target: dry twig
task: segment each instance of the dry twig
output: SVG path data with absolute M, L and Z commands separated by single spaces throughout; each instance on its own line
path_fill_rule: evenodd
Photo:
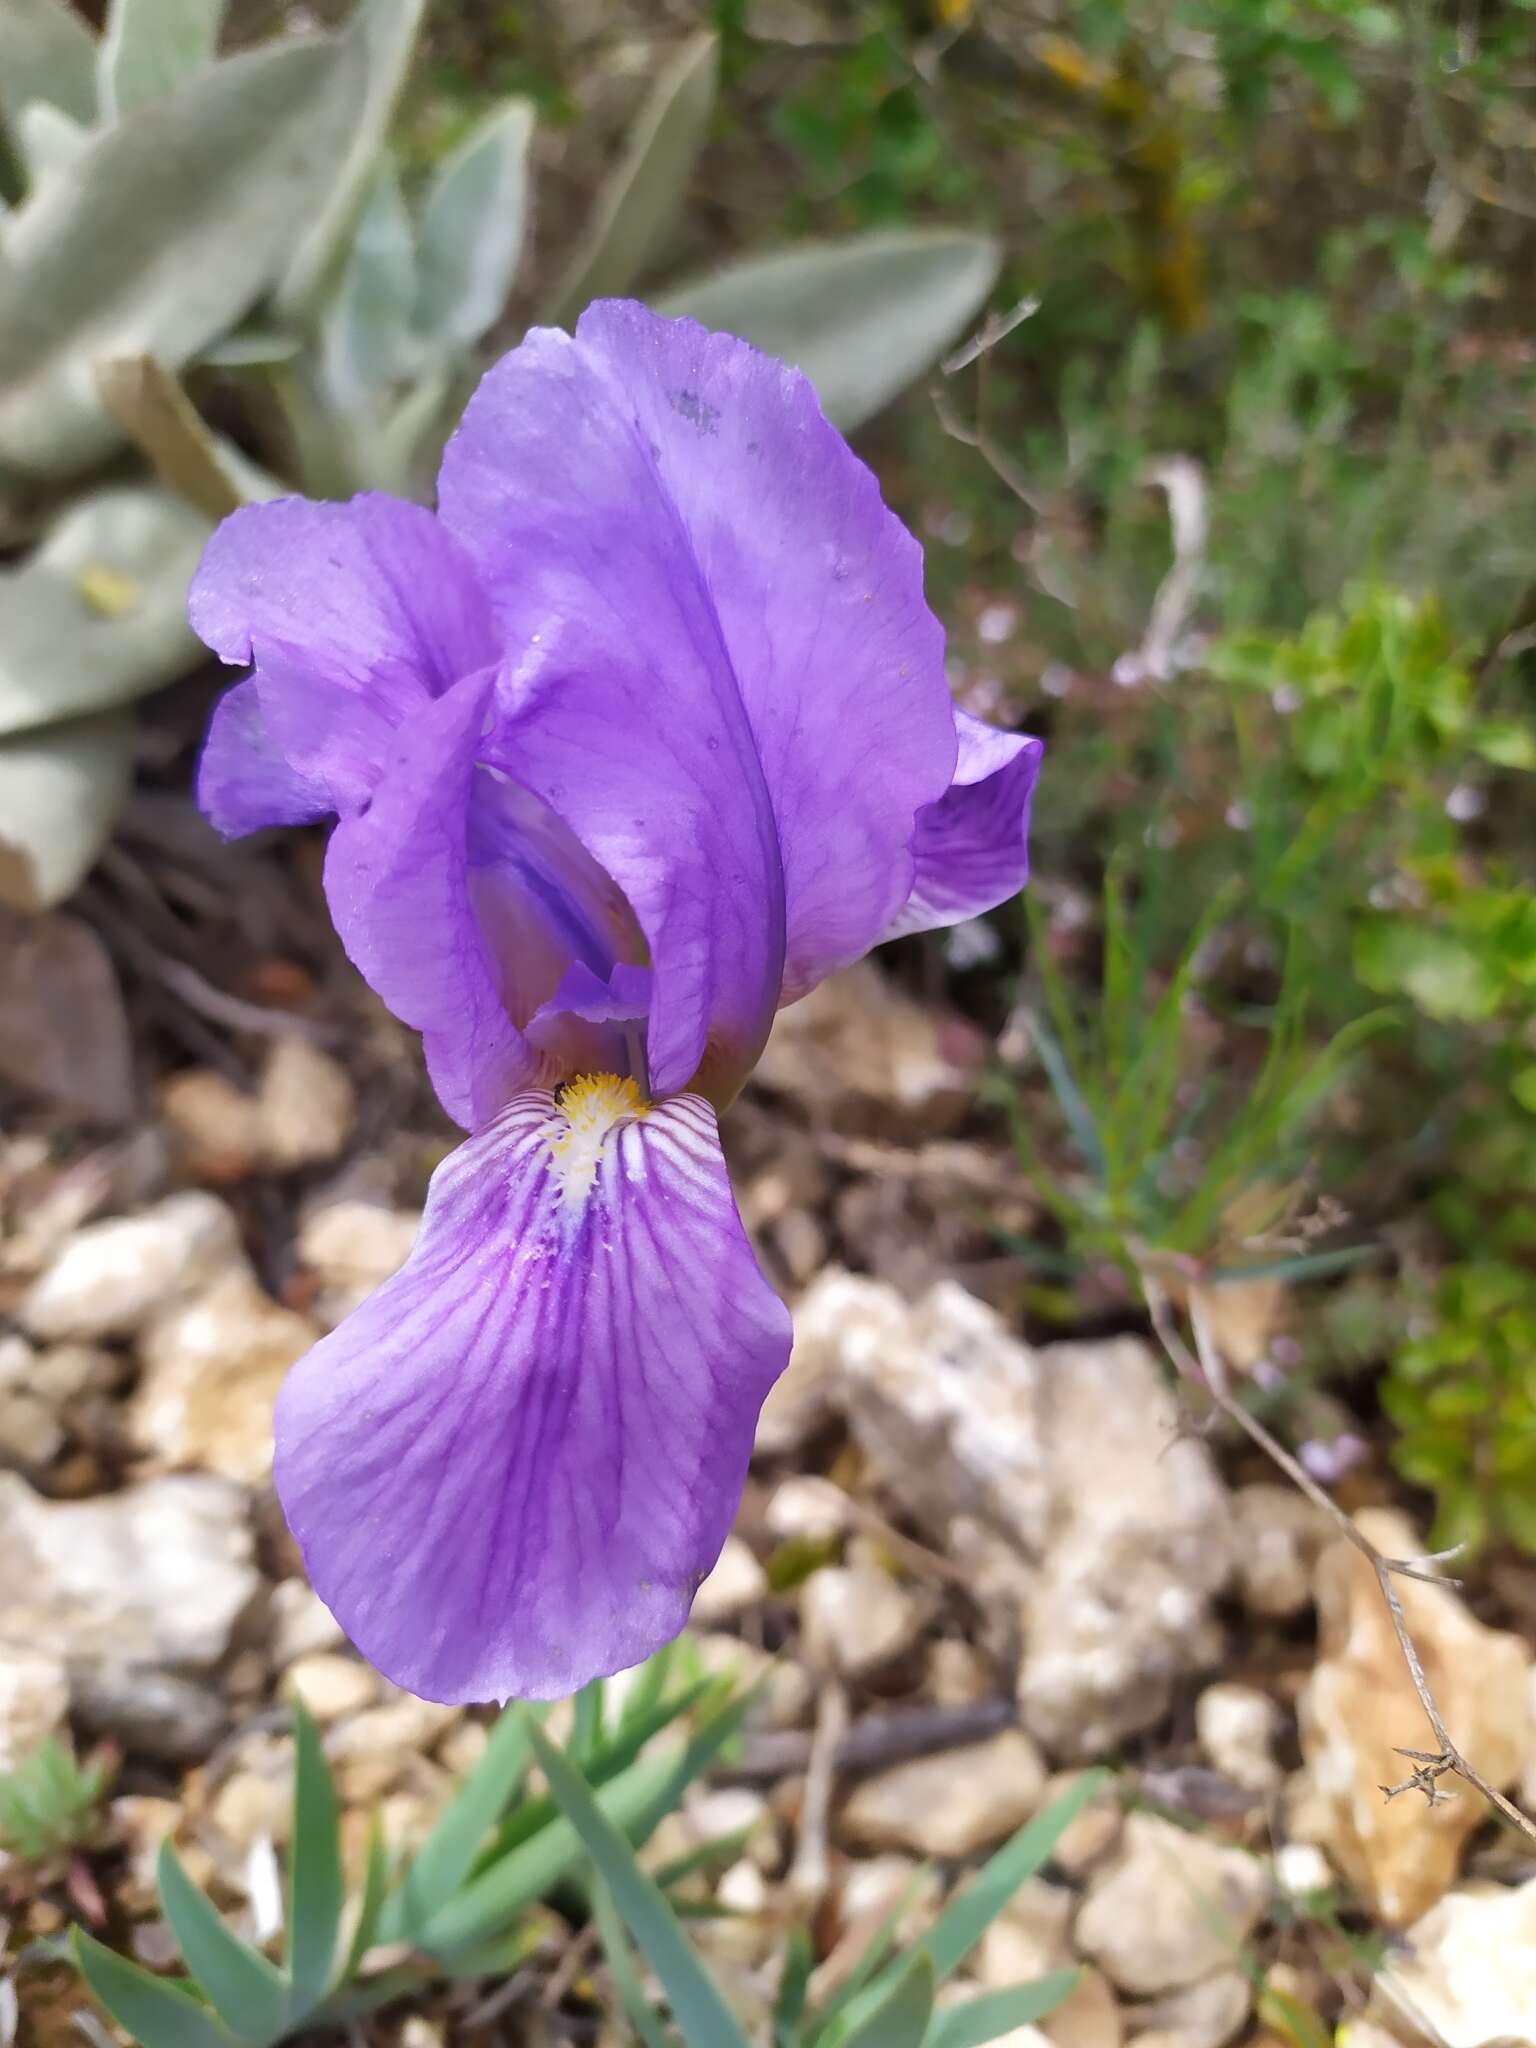
M 1434 1554 L 1415 1560 L 1386 1558 L 1285 1447 L 1232 1394 L 1224 1364 L 1196 1298 L 1191 1298 L 1189 1313 L 1196 1349 L 1192 1354 L 1173 1320 L 1170 1301 L 1155 1271 L 1155 1254 L 1139 1246 L 1133 1250 L 1155 1332 L 1174 1365 L 1189 1381 L 1202 1386 L 1217 1409 L 1235 1423 L 1308 1499 L 1325 1514 L 1374 1571 L 1417 1696 L 1438 1747 L 1430 1751 L 1398 1750 L 1415 1768 L 1403 1782 L 1380 1788 L 1389 1800 L 1408 1790 L 1419 1790 L 1431 1804 L 1444 1797 L 1439 1782 L 1448 1775 L 1462 1779 L 1526 1839 L 1536 1844 L 1536 1823 L 1482 1775 L 1453 1741 L 1428 1685 L 1422 1662 L 1406 1622 L 1394 1579 L 1410 1578 L 1441 1586 L 1454 1585 L 1436 1568 L 1456 1553 Z

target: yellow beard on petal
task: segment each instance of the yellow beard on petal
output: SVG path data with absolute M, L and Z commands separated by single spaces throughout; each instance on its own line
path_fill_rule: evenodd
M 548 1140 L 556 1179 L 566 1206 L 580 1206 L 589 1192 L 610 1133 L 622 1123 L 646 1116 L 650 1107 L 634 1079 L 602 1073 L 582 1076 L 567 1084 L 559 1093 Z

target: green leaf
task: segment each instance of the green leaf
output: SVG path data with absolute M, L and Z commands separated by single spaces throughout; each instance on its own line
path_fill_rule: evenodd
M 5 0 L 0 9 L 0 123 L 14 139 L 23 108 L 42 101 L 85 125 L 96 119 L 96 39 L 81 16 L 64 0 Z
M 106 489 L 76 501 L 30 558 L 14 569 L 0 570 L 0 735 L 6 735 L 124 702 L 192 668 L 202 652 L 185 616 L 186 588 L 211 529 L 210 521 L 161 487 L 141 484 Z
M 98 61 L 98 99 L 103 114 L 110 122 L 140 105 L 164 98 L 214 58 L 224 11 L 224 0 L 110 0 Z
M 189 1968 L 221 2019 L 239 2037 L 281 2037 L 287 2022 L 288 1988 L 284 1977 L 266 1958 L 235 1935 L 206 1896 L 188 1876 L 169 1840 L 162 1843 L 155 1868 L 163 1908 Z
M 688 1943 L 665 1895 L 639 1866 L 625 1837 L 600 1807 L 577 1771 L 529 1716 L 525 1723 L 530 1743 L 564 1815 L 576 1831 L 643 1955 L 660 1979 L 686 2039 L 705 2048 L 750 2048 L 750 2044 L 702 1963 Z
M 109 835 L 130 779 L 133 747 L 133 721 L 118 711 L 59 724 L 0 740 L 0 901 L 24 911 L 48 909 L 68 896 L 89 870 Z
M 353 87 L 348 97 L 344 154 L 320 194 L 316 215 L 292 255 L 276 292 L 278 312 L 290 318 L 313 313 L 334 277 L 372 181 L 417 40 L 426 0 L 361 0 L 344 36 Z
M 553 324 L 569 324 L 594 298 L 622 295 L 647 266 L 679 208 L 715 104 L 719 62 L 718 37 L 711 31 L 692 36 L 661 74 L 630 133 L 622 159 L 599 193 L 592 219 L 545 310 L 545 318 Z
M 338 410 L 346 414 L 361 409 L 372 396 L 403 376 L 411 364 L 413 338 L 409 326 L 416 293 L 416 257 L 413 232 L 393 166 L 386 161 L 380 168 L 358 223 L 338 287 L 326 306 L 321 327 L 322 360 L 326 387 Z
M 45 101 L 34 101 L 23 109 L 17 124 L 18 146 L 30 184 L 34 185 L 74 160 L 89 140 L 89 129 L 58 108 Z
M 355 1978 L 365 1955 L 378 1939 L 381 1916 L 384 1908 L 389 1874 L 389 1858 L 379 1816 L 376 1810 L 371 1816 L 366 1852 L 364 1886 L 357 1919 L 345 1958 L 337 1975 L 337 1986 L 347 1986 Z
M 313 1721 L 300 1700 L 293 1701 L 295 1768 L 287 1942 L 287 1969 L 292 1988 L 290 2021 L 303 2020 L 321 2002 L 332 1981 L 344 1898 L 336 1791 Z
M 127 436 L 143 451 L 161 484 L 215 523 L 246 502 L 251 493 L 243 488 L 216 439 L 197 412 L 179 381 L 152 357 L 143 355 L 100 362 L 95 373 L 104 404 Z
M 858 427 L 931 365 L 975 318 L 995 280 L 1001 255 L 989 236 L 947 229 L 904 229 L 812 244 L 726 266 L 716 273 L 669 288 L 654 302 L 663 313 L 692 315 L 707 326 L 735 332 L 759 348 L 801 367 L 815 384 L 828 417 L 846 432 Z
M 646 1998 L 623 1927 L 608 1888 L 599 1883 L 593 1889 L 592 1902 L 593 1916 L 601 1944 L 622 2005 L 644 2048 L 675 2048 L 675 2041 Z
M 809 1980 L 815 1961 L 815 1952 L 809 1932 L 803 1925 L 795 1924 L 788 1931 L 773 2013 L 773 2048 L 798 2048 L 801 2036 L 801 2025 L 806 2009 Z
M 1503 985 L 1490 959 L 1457 936 L 1416 919 L 1375 916 L 1363 922 L 1356 935 L 1355 970 L 1368 987 L 1385 992 L 1403 991 L 1426 1014 L 1437 1019 L 1470 1022 L 1483 1021 L 1499 1007 Z
M 1106 1772 L 1088 1771 L 1060 1798 L 1035 1816 L 990 1858 L 961 1893 L 947 1907 L 923 1941 L 941 1984 L 955 1972 L 1020 1887 L 1044 1865 L 1064 1831 L 1108 1781 Z
M 657 1707 L 665 1697 L 672 1670 L 677 1642 L 676 1638 L 659 1649 L 641 1668 L 633 1683 L 625 1693 L 620 1713 L 620 1730 Z
M 144 2048 L 230 2048 L 231 2035 L 182 1985 L 154 1976 L 106 1947 L 77 1927 L 71 1937 L 75 1961 L 86 1984 L 112 2018 Z
M 573 1727 L 568 1746 L 573 1759 L 581 1769 L 589 1774 L 592 1760 L 604 1744 L 604 1706 L 606 1694 L 605 1681 L 600 1677 L 591 1681 L 575 1695 Z
M 885 1966 L 895 1947 L 898 1933 L 909 1909 L 923 1888 L 930 1866 L 923 1864 L 914 1869 L 900 1894 L 884 1915 L 850 1969 L 816 2013 L 809 2030 L 812 2038 L 819 2040 L 833 2019 L 847 2007 L 852 2006 Z
M 491 1860 L 422 1933 L 417 1945 L 450 1963 L 465 1951 L 500 1934 L 517 1914 L 548 1891 L 581 1862 L 581 1842 L 570 1822 L 560 1818 Z M 719 1750 L 737 1732 L 755 1696 L 749 1692 L 735 1698 L 699 1726 L 686 1743 L 669 1754 L 641 1757 L 599 1791 L 597 1804 L 631 1841 L 643 1841 L 662 1816 L 676 1805 L 687 1785 L 703 1774 Z
M 70 164 L 56 172 L 10 217 L 5 242 L 7 276 L 0 297 L 0 463 L 37 475 L 62 475 L 88 466 L 112 450 L 119 436 L 94 387 L 93 365 L 102 358 L 150 354 L 173 372 L 237 321 L 270 285 L 334 177 L 346 141 L 358 54 L 347 41 L 316 37 L 264 47 L 213 64 L 167 101 L 132 113 L 116 126 L 94 134 Z
M 484 1837 L 513 1800 L 526 1775 L 531 1753 L 522 1719 L 504 1711 L 493 1728 L 484 1753 L 465 1778 L 409 1866 L 397 1890 L 391 1896 L 381 1918 L 379 1938 L 385 1941 L 415 1941 L 427 1924 L 456 1896 L 471 1870 Z
M 948 2010 L 937 2017 L 926 2048 L 980 2048 L 1045 2016 L 1070 1995 L 1080 1976 L 1076 1969 L 1051 1974 L 1033 1983 L 1010 1987 L 979 1996 L 967 2003 Z
M 872 1997 L 868 2009 L 856 2008 L 859 2014 L 840 2042 L 840 2048 L 923 2048 L 932 2016 L 936 1982 L 932 1961 L 921 1949 L 898 1971 L 888 1989 L 882 1982 L 877 2000 Z
M 420 271 L 415 316 L 415 328 L 427 341 L 442 349 L 463 350 L 476 344 L 501 315 L 512 286 L 524 243 L 527 216 L 528 152 L 535 121 L 531 103 L 513 98 L 483 118 L 438 169 L 428 192 L 420 223 Z

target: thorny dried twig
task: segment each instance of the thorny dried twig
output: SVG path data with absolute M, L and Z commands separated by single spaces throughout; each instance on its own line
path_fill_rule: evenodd
M 1196 1299 L 1191 1300 L 1189 1313 L 1196 1349 L 1192 1354 L 1174 1322 L 1169 1299 L 1155 1271 L 1156 1254 L 1144 1247 L 1132 1247 L 1154 1329 L 1175 1368 L 1205 1391 L 1221 1413 L 1231 1419 L 1336 1527 L 1345 1539 L 1369 1562 L 1376 1576 L 1416 1694 L 1438 1745 L 1434 1751 L 1399 1750 L 1416 1767 L 1402 1783 L 1381 1788 L 1387 1800 L 1409 1790 L 1419 1790 L 1431 1804 L 1444 1797 L 1439 1782 L 1448 1775 L 1461 1778 L 1526 1839 L 1536 1844 L 1536 1823 L 1482 1775 L 1454 1743 L 1427 1683 L 1423 1665 L 1407 1624 L 1394 1579 L 1404 1577 L 1444 1586 L 1450 1584 L 1436 1568 L 1455 1553 L 1442 1553 L 1411 1561 L 1385 1557 L 1282 1444 L 1231 1393 L 1225 1366 Z

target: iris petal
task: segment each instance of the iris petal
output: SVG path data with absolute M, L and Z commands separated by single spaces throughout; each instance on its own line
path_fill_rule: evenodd
M 350 958 L 392 1013 L 421 1034 L 432 1083 L 447 1113 L 470 1129 L 487 1121 L 515 1090 L 556 1078 L 558 1066 L 526 1041 L 504 1004 L 499 968 L 472 896 L 468 848 L 470 803 L 479 774 L 475 758 L 494 679 L 488 670 L 429 702 L 394 740 L 368 809 L 339 823 L 326 850 L 325 887 L 333 921 Z
M 624 891 L 644 932 L 657 987 L 648 1044 L 656 1089 L 667 1094 L 689 1084 L 710 1046 L 725 1047 L 738 1084 L 767 1036 L 782 979 L 784 899 L 778 840 L 756 750 L 707 588 L 632 407 L 604 365 L 562 333 L 538 329 L 484 378 L 445 454 L 440 480 L 441 516 L 475 562 L 510 655 L 487 759 L 551 806 Z
M 637 1113 L 627 1084 L 608 1083 L 564 1097 L 527 1093 L 447 1160 L 434 1178 L 416 1247 L 404 1268 L 294 1368 L 278 1402 L 276 1484 L 316 1589 L 366 1656 L 391 1678 L 430 1699 L 551 1698 L 644 1658 L 681 1628 L 697 1584 L 716 1559 L 738 1502 L 760 1403 L 789 1354 L 789 1316 L 760 1273 L 735 1210 L 710 1108 L 698 1097 L 679 1097 Z M 577 1098 L 597 1104 L 586 1124 Z
M 198 769 L 197 794 L 200 807 L 221 836 L 234 838 L 269 827 L 309 823 L 328 814 L 334 808 L 328 788 L 292 770 L 267 729 L 255 681 L 248 678 L 227 691 L 216 707 Z
M 982 913 L 1014 897 L 1024 886 L 1029 876 L 1028 829 L 1033 792 L 1044 749 L 1039 739 L 997 730 L 963 712 L 955 712 L 960 754 L 953 783 L 944 797 L 919 813 L 913 843 L 916 875 L 911 895 L 884 935 L 890 937 L 952 925 Z
M 921 549 L 883 501 L 876 478 L 824 416 L 808 378 L 732 336 L 656 315 L 636 302 L 605 301 L 588 308 L 577 325 L 576 342 L 611 378 L 646 443 L 712 601 L 762 765 L 780 841 L 786 901 L 785 1003 L 869 950 L 911 889 L 911 822 L 950 782 L 957 747 L 943 662 L 944 632 L 924 600 Z
M 226 663 L 255 663 L 255 679 L 270 739 L 298 776 L 330 791 L 331 806 L 345 814 L 366 802 L 394 730 L 425 701 L 496 658 L 489 613 L 469 560 L 436 519 L 422 508 L 379 494 L 365 494 L 343 504 L 284 499 L 242 508 L 222 523 L 208 543 L 189 592 L 189 617 L 195 631 Z

